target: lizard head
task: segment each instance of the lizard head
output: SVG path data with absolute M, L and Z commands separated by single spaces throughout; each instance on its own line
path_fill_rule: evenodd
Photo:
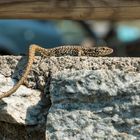
M 105 46 L 106 47 L 95 47 L 91 48 L 87 47 L 89 48 L 85 47 L 82 47 L 81 54 L 81 56 L 90 56 L 94 57 L 105 56 L 111 54 L 113 51 L 114 50 L 110 48 Z
M 111 54 L 113 51 L 113 49 L 108 47 L 98 47 L 94 50 L 97 51 L 99 56 L 105 56 Z

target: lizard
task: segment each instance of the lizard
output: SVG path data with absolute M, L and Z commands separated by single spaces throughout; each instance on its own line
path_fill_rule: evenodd
M 105 56 L 111 54 L 113 51 L 114 50 L 110 48 L 105 46 L 106 47 L 92 47 L 76 46 L 73 45 L 56 47 L 57 48 L 48 48 L 50 49 L 43 48 L 35 44 L 31 44 L 29 48 L 28 59 L 27 65 L 21 78 L 10 90 L 1 94 L 0 95 L 0 99 L 7 97 L 14 93 L 20 86 L 21 85 L 23 84 L 27 77 L 32 67 L 32 65 L 35 59 L 35 55 L 37 51 L 38 52 L 47 57 L 49 57 L 53 56 L 58 57 L 67 55 L 74 56 L 87 56 L 92 57 Z

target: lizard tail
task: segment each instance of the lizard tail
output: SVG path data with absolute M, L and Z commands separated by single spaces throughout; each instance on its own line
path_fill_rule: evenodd
M 34 61 L 35 57 L 35 53 L 37 46 L 35 45 L 31 45 L 29 49 L 29 53 L 28 62 L 26 68 L 22 77 L 16 84 L 17 85 L 13 85 L 15 86 L 9 90 L 10 91 L 5 92 L 2 94 L 0 94 L 0 99 L 5 98 L 3 97 L 7 97 L 14 93 L 19 87 L 22 83 L 23 85 L 24 80 L 28 77 L 27 76 L 31 69 L 32 65 L 32 64 Z

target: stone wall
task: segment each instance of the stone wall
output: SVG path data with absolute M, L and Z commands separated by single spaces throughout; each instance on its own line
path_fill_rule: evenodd
M 54 57 L 42 59 L 41 57 L 36 57 L 32 70 L 24 84 L 11 96 L 0 100 L 0 139 L 11 140 L 26 140 L 30 139 L 35 140 L 41 139 L 42 140 L 48 139 L 53 140 L 74 140 L 113 139 L 121 139 L 132 140 L 139 139 L 140 135 L 140 58 L 117 58 L 101 57 L 97 58 L 89 57 Z M 27 57 L 4 56 L 0 56 L 0 91 L 6 91 L 12 87 L 20 78 L 27 62 Z

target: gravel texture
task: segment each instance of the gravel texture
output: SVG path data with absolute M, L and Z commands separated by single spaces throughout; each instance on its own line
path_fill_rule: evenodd
M 18 137 L 18 140 L 31 139 L 36 140 L 40 139 L 61 140 L 82 140 L 80 139 L 87 140 L 93 139 L 132 140 L 139 139 L 140 135 L 140 58 L 117 58 L 101 57 L 97 58 L 89 57 L 73 57 L 68 56 L 64 57 L 54 57 L 46 58 L 36 57 L 32 70 L 24 84 L 12 96 L 5 98 L 0 101 L 0 139 L 13 140 Z M 12 87 L 20 78 L 27 62 L 27 57 L 13 56 L 0 56 L 0 91 L 6 91 Z

